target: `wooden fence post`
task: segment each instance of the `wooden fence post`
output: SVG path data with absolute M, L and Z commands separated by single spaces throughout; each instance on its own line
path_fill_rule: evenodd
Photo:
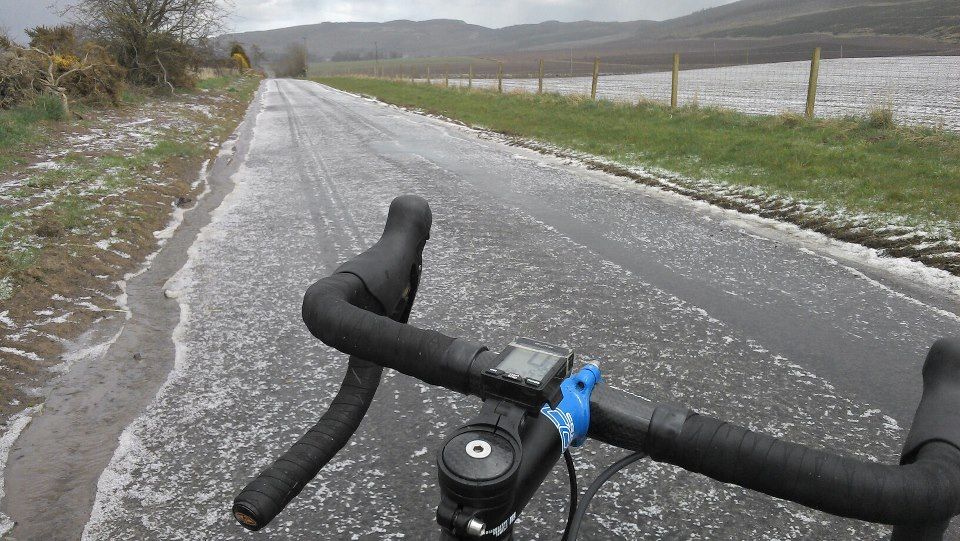
M 498 62 L 498 92 L 502 93 L 503 91 L 503 66 L 502 62 Z
M 428 85 L 432 84 L 431 82 L 430 67 L 428 64 L 426 67 L 426 81 Z
M 417 72 L 417 68 L 415 65 L 411 67 L 411 83 L 415 83 L 416 82 Z
M 472 82 L 474 74 L 474 70 L 472 62 L 469 66 L 468 85 L 468 89 L 472 89 Z
M 805 113 L 807 118 L 813 118 L 814 116 L 818 77 L 820 59 L 821 55 L 821 48 L 817 46 L 814 50 L 813 57 L 811 61 L 810 72 Z
M 676 108 L 678 105 L 678 95 L 679 75 L 680 57 L 679 53 L 674 53 L 673 60 L 672 82 L 671 97 L 671 108 Z
M 599 71 L 599 58 L 595 57 L 593 68 L 593 75 L 591 89 L 591 99 L 594 100 L 596 99 L 598 81 Z
M 444 75 L 444 85 L 445 87 L 449 87 L 449 71 L 445 66 Z
M 543 94 L 543 88 L 544 66 L 544 61 L 541 57 L 539 60 L 539 71 L 538 90 L 538 94 Z

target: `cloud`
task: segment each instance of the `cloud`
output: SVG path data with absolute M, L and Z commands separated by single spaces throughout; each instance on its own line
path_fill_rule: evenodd
M 31 28 L 40 25 L 49 25 L 58 23 L 60 18 L 57 12 L 64 2 L 52 0 L 0 0 L 0 29 L 6 32 L 16 40 L 25 40 L 26 36 L 24 29 Z

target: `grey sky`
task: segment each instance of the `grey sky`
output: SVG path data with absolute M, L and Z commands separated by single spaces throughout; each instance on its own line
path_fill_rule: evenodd
M 597 0 L 589 1 L 567 0 L 425 0 L 417 1 L 395 0 L 229 0 L 233 5 L 229 26 L 231 31 L 258 30 L 331 21 L 385 21 L 399 19 L 420 20 L 438 18 L 460 19 L 471 23 L 492 27 L 498 27 L 549 20 L 573 21 L 586 19 L 608 21 L 612 20 L 667 19 L 708 7 L 729 3 L 734 0 Z M 23 29 L 38 25 L 55 23 L 58 17 L 50 11 L 51 4 L 62 5 L 68 0 L 0 0 L 0 26 L 17 39 L 23 39 Z

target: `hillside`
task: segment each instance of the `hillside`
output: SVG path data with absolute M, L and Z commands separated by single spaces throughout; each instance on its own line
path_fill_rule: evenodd
M 268 55 L 280 53 L 289 44 L 305 41 L 312 58 L 328 58 L 339 52 L 372 53 L 376 44 L 385 57 L 392 53 L 407 56 L 446 56 L 520 50 L 582 47 L 626 39 L 635 36 L 642 29 L 653 27 L 659 23 L 648 21 L 618 22 L 602 22 L 584 21 L 568 23 L 553 21 L 494 29 L 455 20 L 438 19 L 423 21 L 400 20 L 383 23 L 352 22 L 342 23 L 323 23 L 263 31 L 234 34 L 221 37 L 222 42 L 234 40 L 247 44 L 258 44 Z
M 803 13 L 804 4 L 821 4 L 822 0 L 809 2 L 797 2 L 789 16 L 774 16 L 775 11 L 759 11 L 768 17 L 745 16 L 738 14 L 707 22 L 695 17 L 677 19 L 660 29 L 674 35 L 683 35 L 685 31 L 697 36 L 710 37 L 768 37 L 821 32 L 836 34 L 871 35 L 902 35 L 923 36 L 945 41 L 960 42 L 960 2 L 940 0 L 869 2 L 847 0 L 833 3 L 825 9 L 818 10 L 810 9 Z M 774 2 L 761 2 L 769 5 Z
M 876 4 L 885 3 L 880 0 L 740 0 L 736 2 L 699 11 L 680 17 L 660 22 L 654 33 L 660 36 L 676 38 L 694 38 L 745 27 L 776 24 L 796 18 L 823 13 L 842 8 L 855 8 L 860 9 Z M 945 3 L 951 0 L 938 0 Z
M 456 20 L 324 23 L 222 36 L 221 42 L 236 40 L 246 44 L 258 44 L 269 56 L 279 54 L 291 43 L 305 42 L 313 60 L 328 59 L 337 53 L 372 54 L 375 42 L 382 56 L 401 55 L 407 57 L 473 55 L 534 51 L 605 50 L 622 47 L 632 42 L 657 40 L 740 39 L 765 40 L 813 34 L 847 37 L 892 37 L 900 39 L 880 40 L 880 45 L 889 55 L 898 52 L 903 38 L 912 38 L 910 53 L 917 53 L 916 38 L 927 41 L 919 50 L 934 52 L 938 50 L 936 42 L 960 43 L 960 2 L 953 0 L 742 0 L 666 21 L 599 22 L 590 21 L 564 22 L 551 21 L 493 29 Z

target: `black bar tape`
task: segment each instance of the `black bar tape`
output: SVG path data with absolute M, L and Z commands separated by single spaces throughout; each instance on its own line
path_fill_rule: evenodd
M 423 331 L 404 325 L 408 318 L 419 281 L 423 247 L 429 235 L 432 218 L 427 201 L 415 196 L 400 196 L 391 203 L 383 235 L 374 246 L 341 266 L 333 276 L 319 280 L 308 291 L 303 302 L 303 316 L 312 334 L 331 346 L 351 355 L 341 387 L 329 408 L 315 426 L 241 492 L 234 501 L 233 514 L 247 529 L 257 530 L 269 523 L 346 443 L 357 429 L 374 397 L 385 365 L 419 378 L 420 368 L 430 365 L 432 380 L 440 379 L 433 365 L 453 340 L 438 333 Z
M 781 440 L 698 414 L 692 414 L 685 421 L 679 434 L 673 437 L 656 435 L 669 433 L 650 429 L 648 452 L 653 459 L 679 466 L 690 471 L 700 473 L 722 482 L 731 483 L 832 514 L 872 522 L 890 524 L 925 524 L 942 522 L 960 512 L 960 449 L 943 442 L 932 442 L 919 449 L 914 463 L 898 466 L 864 462 Z
M 946 530 L 949 526 L 949 520 L 938 523 L 919 525 L 898 525 L 894 526 L 890 541 L 942 541 Z
M 650 425 L 647 447 L 647 453 L 654 457 L 658 452 L 657 446 L 658 442 L 673 441 L 679 437 L 687 419 L 694 413 L 691 410 L 669 405 L 658 404 L 653 413 Z
M 429 384 L 444 386 L 460 392 L 468 391 L 457 386 L 457 382 L 467 380 L 445 370 L 444 354 L 455 339 L 431 330 L 425 330 L 387 318 L 353 306 L 348 300 L 353 291 L 365 290 L 363 283 L 359 278 L 351 273 L 339 273 L 316 282 L 307 290 L 303 305 L 303 318 L 310 332 L 324 343 L 338 350 L 419 379 Z
M 236 497 L 233 507 L 234 516 L 245 527 L 252 530 L 258 530 L 266 525 L 290 503 L 303 489 L 349 440 L 361 422 L 376 392 L 383 367 L 351 357 L 340 389 L 322 418 L 288 450 L 266 469 Z

